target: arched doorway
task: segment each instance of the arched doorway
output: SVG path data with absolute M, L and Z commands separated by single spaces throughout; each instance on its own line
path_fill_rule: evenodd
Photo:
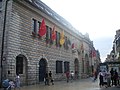
M 40 82 L 44 81 L 45 75 L 45 74 L 47 71 L 47 63 L 46 59 L 42 58 L 39 62 L 39 82 Z
M 21 84 L 23 85 L 27 85 L 27 75 L 28 77 L 27 70 L 27 58 L 23 55 L 21 54 L 17 56 L 16 59 L 16 75 L 18 72 L 21 78 L 21 82 L 22 80 Z
M 79 62 L 77 58 L 76 58 L 74 62 L 75 68 L 75 78 L 78 79 L 79 75 Z
M 86 69 L 86 74 L 89 75 L 90 73 L 90 69 L 89 62 L 89 58 L 87 54 L 85 56 L 86 67 L 85 65 Z
M 82 57 L 82 73 L 86 72 L 85 71 L 84 65 L 84 61 Z

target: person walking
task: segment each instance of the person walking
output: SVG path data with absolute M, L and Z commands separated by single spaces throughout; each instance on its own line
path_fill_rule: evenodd
M 52 76 L 52 72 L 50 70 L 49 75 L 50 82 L 52 83 L 53 86 L 54 84 L 54 82 Z
M 74 72 L 72 70 L 70 74 L 71 79 L 71 83 L 73 81 L 74 77 Z
M 96 69 L 94 72 L 94 77 L 93 82 L 95 82 L 97 78 L 98 75 Z
M 99 79 L 99 83 L 100 89 L 104 84 L 103 79 L 104 75 L 102 71 L 100 69 L 99 75 L 98 73 Z
M 114 84 L 114 71 L 112 67 L 110 71 L 111 77 L 112 87 Z
M 49 76 L 47 71 L 45 74 L 45 85 L 49 85 Z
M 108 87 L 107 82 L 107 71 L 105 69 L 103 72 L 103 86 L 107 88 Z
M 109 71 L 107 71 L 107 76 L 106 74 L 107 78 L 107 86 L 110 87 L 111 87 L 111 75 Z
M 20 77 L 18 72 L 16 75 L 15 81 L 16 85 L 16 89 L 17 88 L 20 90 Z
M 118 73 L 116 69 L 115 69 L 113 77 L 114 81 L 114 85 L 117 86 L 118 84 Z
M 66 73 L 67 84 L 69 81 L 70 74 L 68 70 Z

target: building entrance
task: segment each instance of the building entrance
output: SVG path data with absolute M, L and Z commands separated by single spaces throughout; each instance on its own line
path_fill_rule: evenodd
M 76 58 L 74 62 L 75 68 L 75 79 L 78 79 L 79 75 L 79 62 L 77 58 Z
M 39 82 L 40 82 L 44 81 L 46 71 L 47 63 L 45 59 L 43 57 L 39 62 Z

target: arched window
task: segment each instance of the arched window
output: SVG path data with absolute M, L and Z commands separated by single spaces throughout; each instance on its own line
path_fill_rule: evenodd
M 16 59 L 16 73 L 23 74 L 23 57 L 17 56 Z

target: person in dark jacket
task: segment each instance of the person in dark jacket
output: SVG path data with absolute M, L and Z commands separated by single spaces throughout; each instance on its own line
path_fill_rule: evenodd
M 113 77 L 115 87 L 116 86 L 118 85 L 118 72 L 115 70 L 117 69 L 115 69 Z
M 50 70 L 49 74 L 49 78 L 52 84 L 53 85 L 54 85 L 54 81 L 52 77 L 52 72 Z
M 114 84 L 114 76 L 113 78 L 114 72 L 113 68 L 111 68 L 110 75 L 111 73 L 111 77 L 112 87 Z
M 103 79 L 104 75 L 102 71 L 100 69 L 99 75 L 98 73 L 99 79 L 100 82 L 99 83 L 100 89 L 104 84 L 104 83 Z
M 49 77 L 47 72 L 46 71 L 45 78 L 45 85 L 49 85 Z

